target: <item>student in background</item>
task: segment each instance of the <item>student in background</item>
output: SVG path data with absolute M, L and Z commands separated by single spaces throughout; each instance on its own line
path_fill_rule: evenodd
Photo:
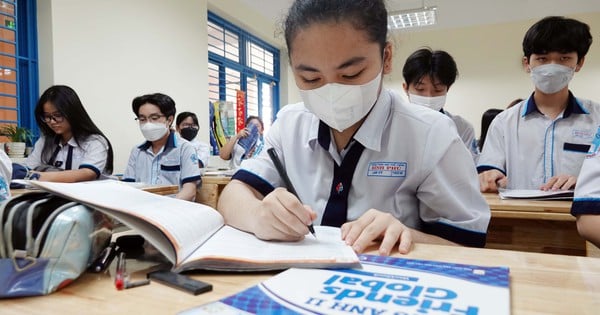
M 182 112 L 177 115 L 176 122 L 176 130 L 181 137 L 189 141 L 189 142 L 195 147 L 200 169 L 201 168 L 207 167 L 211 149 L 210 145 L 195 139 L 199 130 L 198 118 L 195 113 L 189 112 Z
M 574 198 L 571 210 L 571 214 L 576 217 L 578 231 L 581 236 L 595 245 L 600 248 L 600 128 L 599 128 L 594 142 L 588 155 L 583 163 L 576 188 L 575 189 Z
M 196 189 L 202 183 L 195 149 L 188 141 L 184 141 L 176 132 L 170 128 L 174 120 L 176 111 L 175 104 L 171 97 L 160 93 L 156 93 L 135 97 L 132 103 L 132 109 L 139 124 L 140 130 L 146 141 L 140 145 L 133 147 L 123 179 L 124 181 L 139 182 L 154 185 L 179 185 L 180 190 L 176 198 L 192 201 L 195 199 Z
M 441 113 L 406 103 L 398 93 L 382 88 L 383 76 L 392 70 L 392 45 L 387 40 L 387 11 L 383 0 L 308 0 L 293 2 L 285 22 L 285 36 L 292 71 L 304 102 L 283 107 L 265 139 L 265 149 L 256 158 L 245 160 L 221 195 L 218 206 L 227 224 L 269 240 L 300 240 L 309 232 L 307 226 L 314 221 L 318 225 L 341 226 L 342 238 L 358 252 L 362 252 L 375 241 L 380 241 L 379 252 L 387 256 L 395 248 L 406 254 L 414 242 L 484 246 L 490 214 L 489 207 L 478 190 L 477 177 L 472 159 L 455 130 L 454 123 Z M 282 178 L 266 152 L 268 148 L 275 148 L 300 198 L 286 190 Z
M 411 54 L 406 60 L 402 71 L 404 79 L 403 88 L 407 94 L 410 102 L 417 105 L 421 105 L 444 114 L 453 120 L 455 124 L 460 137 L 467 148 L 470 152 L 475 162 L 479 154 L 479 151 L 473 126 L 466 120 L 460 116 L 454 115 L 443 109 L 448 91 L 455 81 L 458 74 L 457 66 L 451 55 L 444 51 L 440 50 L 433 51 L 431 48 L 422 48 Z
M 35 171 L 29 173 L 27 179 L 37 179 L 42 181 L 65 182 L 77 182 L 93 180 L 112 174 L 113 168 L 113 150 L 110 142 L 94 123 L 84 108 L 77 94 L 72 88 L 62 85 L 57 85 L 49 88 L 42 94 L 35 108 L 35 117 L 42 136 L 35 143 L 32 153 L 27 157 L 24 165 Z
M 499 186 L 513 189 L 539 189 L 546 190 L 571 189 L 575 186 L 580 169 L 597 127 L 600 123 L 600 103 L 575 97 L 569 89 L 568 85 L 575 73 L 581 70 L 592 39 L 588 25 L 576 20 L 562 17 L 546 17 L 533 25 L 526 33 L 523 42 L 523 67 L 530 74 L 535 90 L 528 99 L 500 113 L 493 121 L 490 126 L 483 151 L 479 158 L 478 165 L 481 192 L 496 192 Z
M 493 108 L 487 110 L 482 114 L 481 127 L 481 132 L 479 140 L 478 145 L 480 152 L 483 150 L 483 145 L 484 145 L 487 132 L 491 123 L 496 116 L 504 110 L 500 109 Z
M 258 155 L 262 151 L 263 145 L 263 141 L 262 136 L 264 128 L 264 124 L 260 118 L 256 116 L 248 116 L 245 123 L 246 127 L 238 132 L 235 136 L 231 137 L 227 143 L 219 150 L 220 157 L 224 160 L 231 160 L 232 168 L 237 169 L 243 160 L 251 158 Z

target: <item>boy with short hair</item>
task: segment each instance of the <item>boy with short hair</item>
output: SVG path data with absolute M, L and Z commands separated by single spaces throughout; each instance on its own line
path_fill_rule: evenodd
M 523 66 L 530 75 L 536 89 L 529 98 L 499 114 L 492 122 L 478 164 L 481 192 L 495 192 L 500 187 L 515 189 L 539 189 L 544 190 L 571 189 L 575 186 L 580 169 L 600 121 L 600 104 L 575 97 L 568 87 L 573 75 L 581 69 L 592 40 L 588 24 L 569 18 L 553 16 L 544 18 L 533 25 L 526 33 L 523 42 Z
M 441 50 L 436 50 L 426 47 L 413 52 L 406 60 L 402 71 L 404 79 L 403 88 L 411 103 L 427 107 L 433 110 L 441 112 L 453 120 L 456 126 L 459 136 L 473 157 L 476 162 L 479 154 L 474 128 L 467 120 L 460 116 L 452 114 L 443 108 L 445 104 L 448 91 L 458 76 L 458 71 L 457 66 L 452 56 L 445 51 Z

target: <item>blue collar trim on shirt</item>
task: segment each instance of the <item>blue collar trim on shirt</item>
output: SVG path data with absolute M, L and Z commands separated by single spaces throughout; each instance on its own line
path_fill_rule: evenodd
M 563 118 L 567 118 L 572 114 L 590 114 L 582 105 L 577 98 L 575 98 L 571 91 L 569 91 L 568 102 L 567 106 L 564 111 Z M 527 100 L 526 105 L 524 108 L 521 116 L 523 117 L 533 112 L 537 112 L 541 113 L 538 108 L 536 104 L 532 92 L 532 94 Z
M 178 146 L 176 144 L 175 133 L 170 130 L 170 134 L 169 135 L 163 151 L 165 151 L 169 148 L 174 148 Z M 147 141 L 137 147 L 141 150 L 146 150 L 151 147 L 152 143 L 153 142 Z

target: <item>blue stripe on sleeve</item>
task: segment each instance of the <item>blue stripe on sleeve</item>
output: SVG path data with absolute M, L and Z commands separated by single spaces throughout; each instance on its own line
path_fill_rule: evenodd
M 255 174 L 242 169 L 240 169 L 233 175 L 232 179 L 239 180 L 247 184 L 255 189 L 259 192 L 264 196 L 268 195 L 268 194 L 274 190 L 274 187 L 268 182 L 266 180 Z
M 422 222 L 422 231 L 426 233 L 438 236 L 447 240 L 467 246 L 474 247 L 484 247 L 486 243 L 486 233 L 478 232 L 467 230 L 453 226 L 440 222 L 426 223 L 428 222 Z

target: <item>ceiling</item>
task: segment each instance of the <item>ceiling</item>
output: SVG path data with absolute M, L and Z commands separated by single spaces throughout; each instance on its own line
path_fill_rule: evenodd
M 514 21 L 536 19 L 551 15 L 566 15 L 595 12 L 600 12 L 600 0 L 572 0 L 568 1 L 560 0 L 423 0 L 386 0 L 388 11 L 404 10 L 418 8 L 424 6 L 437 6 L 438 25 L 422 28 L 422 30 L 443 29 L 478 25 L 504 23 Z M 275 22 L 281 21 L 293 0 L 239 0 L 250 7 L 263 14 L 266 18 Z

